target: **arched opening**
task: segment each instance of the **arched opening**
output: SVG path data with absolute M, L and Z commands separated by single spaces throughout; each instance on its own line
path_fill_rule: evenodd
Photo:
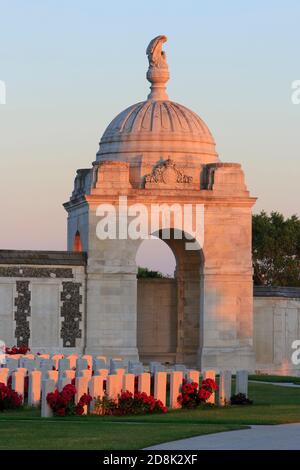
M 77 230 L 76 234 L 75 234 L 73 246 L 73 251 L 78 252 L 83 252 L 82 245 L 80 234 L 78 230 Z
M 175 363 L 183 363 L 195 366 L 197 362 L 197 356 L 201 341 L 201 332 L 202 310 L 201 306 L 202 298 L 202 279 L 203 261 L 202 250 L 186 250 L 187 239 L 182 234 L 182 238 L 178 238 L 171 229 L 171 235 L 169 239 L 164 239 L 161 231 L 156 234 L 160 239 L 156 245 L 147 241 L 142 242 L 137 253 L 136 260 L 138 265 L 142 264 L 149 269 L 161 272 L 164 276 L 138 278 L 137 289 L 137 343 L 140 359 L 146 363 L 152 361 Z M 176 262 L 176 267 L 173 278 L 170 273 Z M 142 262 L 148 259 L 148 263 Z

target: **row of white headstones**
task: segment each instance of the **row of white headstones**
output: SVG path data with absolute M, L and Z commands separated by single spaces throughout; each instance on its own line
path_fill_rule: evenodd
M 61 391 L 65 385 L 70 384 L 74 378 L 76 391 L 75 402 L 76 404 L 84 393 L 89 393 L 93 398 L 89 408 L 89 412 L 93 412 L 96 400 L 103 397 L 105 392 L 109 398 L 116 399 L 123 389 L 134 393 L 136 375 L 138 379 L 138 390 L 150 396 L 151 378 L 151 373 L 140 370 L 140 373 L 128 373 L 126 368 L 118 367 L 118 361 L 121 365 L 121 360 L 115 360 L 113 366 L 110 363 L 110 368 L 103 367 L 94 369 L 94 374 L 92 374 L 93 366 L 103 364 L 104 358 L 97 358 L 100 362 L 94 362 L 91 355 L 91 362 L 84 358 L 84 362 L 72 362 L 74 368 L 70 369 L 71 362 L 69 358 L 55 357 L 57 370 L 47 370 L 53 362 L 53 356 L 48 364 L 39 361 L 42 359 L 23 357 L 8 358 L 9 367 L 1 366 L 0 371 L 0 382 L 7 384 L 9 375 L 12 375 L 12 389 L 24 396 L 25 378 L 28 374 L 28 394 L 27 405 L 32 406 L 41 406 L 41 417 L 52 417 L 52 411 L 46 400 L 47 394 L 57 389 Z M 153 372 L 154 380 L 154 397 L 172 409 L 179 408 L 178 397 L 180 393 L 183 380 L 200 383 L 200 372 L 196 370 L 177 370 L 163 371 L 156 367 Z M 232 394 L 232 371 L 220 371 L 218 379 L 218 406 L 224 406 L 230 403 L 230 398 Z M 236 374 L 236 382 L 235 393 L 242 393 L 248 396 L 248 372 L 240 369 Z M 201 375 L 203 380 L 209 378 L 216 380 L 216 370 L 205 370 Z M 29 365 L 29 361 L 37 362 L 29 367 L 12 367 L 12 361 L 17 360 L 16 365 Z M 207 401 L 212 404 L 216 403 L 215 393 Z M 167 387 L 168 379 L 170 384 L 169 389 L 169 395 L 167 398 Z M 88 363 L 89 368 L 80 368 Z M 88 413 L 86 405 L 83 412 Z M 106 380 L 106 392 L 104 385 Z

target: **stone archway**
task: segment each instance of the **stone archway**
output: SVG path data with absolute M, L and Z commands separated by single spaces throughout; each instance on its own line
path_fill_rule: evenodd
M 182 236 L 181 240 L 174 237 L 173 230 L 169 239 L 163 239 L 161 230 L 157 235 L 171 248 L 176 260 L 175 279 L 163 279 L 157 278 L 139 279 L 137 286 L 137 343 L 140 359 L 144 362 L 157 361 L 175 363 L 183 363 L 193 365 L 197 364 L 197 355 L 202 342 L 201 337 L 201 326 L 202 312 L 201 301 L 203 296 L 202 289 L 203 255 L 201 250 L 185 250 L 186 239 Z

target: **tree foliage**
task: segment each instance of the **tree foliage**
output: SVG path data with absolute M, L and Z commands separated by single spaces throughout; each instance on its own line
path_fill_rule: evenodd
M 277 212 L 273 212 L 269 215 L 263 211 L 261 213 L 253 216 L 253 249 L 254 285 L 277 286 L 300 286 L 300 219 L 295 215 L 285 219 L 283 215 Z

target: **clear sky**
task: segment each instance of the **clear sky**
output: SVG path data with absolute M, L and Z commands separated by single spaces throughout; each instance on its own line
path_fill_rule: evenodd
M 76 169 L 88 167 L 95 157 L 99 140 L 106 126 L 117 113 L 132 103 L 145 99 L 149 85 L 145 78 L 147 66 L 146 45 L 157 34 L 166 34 L 169 40 L 165 46 L 171 75 L 168 90 L 170 98 L 191 108 L 205 120 L 214 135 L 221 160 L 242 163 L 251 194 L 259 198 L 255 210 L 278 210 L 287 215 L 299 212 L 300 105 L 293 105 L 291 99 L 291 83 L 300 79 L 300 0 L 204 1 L 198 0 L 106 1 L 84 0 L 0 1 L 0 80 L 5 81 L 7 90 L 6 105 L 0 104 L 0 247 L 20 249 L 66 249 L 66 214 L 61 204 L 69 198 Z

